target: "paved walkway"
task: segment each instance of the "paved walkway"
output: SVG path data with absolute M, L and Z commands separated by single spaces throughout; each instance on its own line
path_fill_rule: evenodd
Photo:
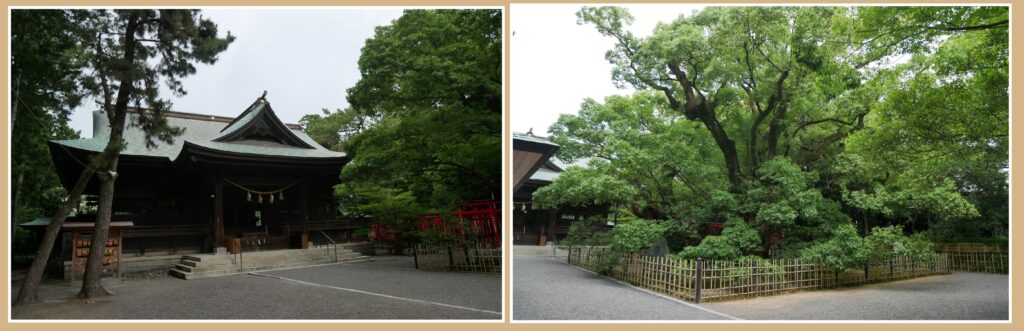
M 119 295 L 88 301 L 72 299 L 79 288 L 65 283 L 48 283 L 40 294 L 50 303 L 12 309 L 13 319 L 501 319 L 501 277 L 497 275 L 437 272 L 413 270 L 411 258 L 376 257 L 377 261 L 264 272 L 254 274 L 184 280 L 168 277 L 132 280 L 108 286 Z
M 514 253 L 513 270 L 513 319 L 517 321 L 532 320 L 694 320 L 729 319 L 725 316 L 707 311 L 695 306 L 642 291 L 584 270 L 569 265 L 561 261 L 527 252 L 529 248 L 520 250 L 518 246 L 513 249 Z
M 809 291 L 751 299 L 701 304 L 705 307 L 745 319 L 768 320 L 1000 320 L 1004 321 L 1009 319 L 1009 308 L 1008 275 L 958 272 L 950 275 L 933 276 L 907 280 L 831 290 Z

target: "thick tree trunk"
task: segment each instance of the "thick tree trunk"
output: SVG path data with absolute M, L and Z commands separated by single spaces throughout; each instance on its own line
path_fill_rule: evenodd
M 99 205 L 96 220 L 90 251 L 85 268 L 82 288 L 77 297 L 82 299 L 109 295 L 112 294 L 103 287 L 100 281 L 103 275 L 102 268 L 105 252 L 106 243 L 108 238 L 110 220 L 112 212 L 112 202 L 116 177 L 108 173 L 99 175 L 100 183 Z M 114 167 L 112 171 L 116 171 L 116 163 Z
M 113 109 L 113 113 L 110 113 L 109 101 L 104 102 L 110 124 L 110 135 L 106 148 L 98 157 L 105 166 L 101 170 L 101 182 L 99 203 L 90 252 L 86 264 L 86 268 L 82 286 L 78 297 L 83 299 L 112 294 L 102 287 L 101 280 L 102 275 L 101 270 L 112 211 L 114 188 L 117 175 L 117 165 L 123 141 L 123 135 L 127 114 L 127 108 L 133 88 L 133 80 L 128 72 L 124 72 L 120 75 L 114 75 L 120 78 L 118 93 Z M 123 63 L 135 64 L 136 49 L 138 42 L 135 37 L 138 26 L 139 17 L 137 13 L 132 12 L 125 27 Z M 131 70 L 125 67 L 120 70 Z
M 38 296 L 37 291 L 42 279 L 43 272 L 50 256 L 54 244 L 60 232 L 60 230 L 67 216 L 79 203 L 82 193 L 93 175 L 91 168 L 87 168 L 82 171 L 77 182 L 69 194 L 68 199 L 58 211 L 51 222 L 47 227 L 34 259 L 22 284 L 18 296 L 14 302 L 14 306 L 25 305 L 38 302 Z
M 722 152 L 725 159 L 729 178 L 734 189 L 743 181 L 743 175 L 741 171 L 739 158 L 735 142 L 728 135 L 724 128 L 717 119 L 715 105 L 708 102 L 706 98 L 693 84 L 679 63 L 669 63 L 668 68 L 676 80 L 681 85 L 685 102 L 681 103 L 675 96 L 673 90 L 668 88 L 662 89 L 672 106 L 680 110 L 688 120 L 700 120 L 710 132 L 717 145 Z
M 734 188 L 740 184 L 744 180 L 740 167 L 740 162 L 735 142 L 729 138 L 723 127 L 719 123 L 712 113 L 709 118 L 703 120 L 719 148 L 722 152 L 725 159 L 729 180 Z
M 24 172 L 20 172 L 16 181 L 15 188 L 12 193 L 11 200 L 11 217 L 10 221 L 11 225 L 11 236 L 13 237 L 16 231 L 17 221 L 18 199 L 23 182 L 24 178 Z

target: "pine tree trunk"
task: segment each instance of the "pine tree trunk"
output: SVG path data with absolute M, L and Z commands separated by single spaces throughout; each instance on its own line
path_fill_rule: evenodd
M 60 230 L 67 216 L 79 203 L 81 195 L 92 176 L 93 172 L 89 167 L 82 171 L 78 180 L 69 195 L 68 199 L 53 218 L 51 222 L 47 227 L 42 240 L 24 281 L 21 286 L 18 296 L 13 304 L 16 306 L 27 305 L 33 303 L 38 302 L 38 295 L 37 291 L 42 279 L 42 275 L 55 242 L 60 232 Z
M 100 180 L 99 205 L 89 254 L 85 268 L 82 288 L 77 297 L 84 299 L 114 294 L 103 288 L 101 281 L 103 274 L 102 270 L 112 211 L 112 203 L 116 176 L 113 176 L 108 173 L 99 175 Z M 116 158 L 111 166 L 112 171 L 116 171 Z
M 108 142 L 103 152 L 97 158 L 106 166 L 99 169 L 101 181 L 99 203 L 90 252 L 86 264 L 82 287 L 77 297 L 84 299 L 113 294 L 101 286 L 102 272 L 102 265 L 112 212 L 114 188 L 117 175 L 117 165 L 123 141 L 123 135 L 127 114 L 127 108 L 131 95 L 133 81 L 121 76 L 116 101 L 111 110 L 109 99 L 105 101 L 104 108 L 108 113 L 110 133 Z M 125 27 L 123 63 L 135 63 L 137 42 L 135 36 L 138 26 L 139 17 L 136 12 L 132 12 Z M 128 68 L 116 68 L 112 70 L 132 70 Z

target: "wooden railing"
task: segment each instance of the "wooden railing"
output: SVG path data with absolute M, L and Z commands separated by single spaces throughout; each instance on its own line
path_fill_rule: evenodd
M 437 270 L 461 272 L 488 273 L 501 274 L 501 249 L 478 244 L 473 246 L 452 245 L 438 246 L 417 245 L 413 248 L 414 254 L 414 264 L 417 269 Z
M 730 261 L 688 260 L 614 252 L 605 247 L 572 247 L 567 258 L 568 263 L 593 271 L 605 273 L 615 278 L 643 288 L 695 302 L 773 295 L 800 290 L 830 288 L 882 282 L 946 273 L 950 272 L 949 256 L 944 253 L 935 254 L 932 258 L 917 260 L 901 257 L 872 262 L 842 273 L 815 260 L 797 259 L 779 259 L 771 260 L 749 259 Z
M 1009 250 L 1007 245 L 1003 245 L 972 243 L 935 244 L 935 251 L 949 255 L 952 270 L 959 271 L 994 273 L 1006 274 L 1009 270 Z

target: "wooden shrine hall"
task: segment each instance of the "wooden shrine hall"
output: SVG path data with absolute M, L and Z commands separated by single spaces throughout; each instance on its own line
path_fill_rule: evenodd
M 340 170 L 350 159 L 343 153 L 327 150 L 301 131 L 299 125 L 283 123 L 275 114 L 269 102 L 262 96 L 235 118 L 167 111 L 166 118 L 170 126 L 184 128 L 184 133 L 169 144 L 157 140 L 155 148 L 147 148 L 143 131 L 133 124 L 141 109 L 130 109 L 124 135 L 127 146 L 120 155 L 113 207 L 112 222 L 132 222 L 133 226 L 123 232 L 123 256 L 139 256 L 269 249 L 306 248 L 310 239 L 327 237 L 346 242 L 359 225 L 356 221 L 337 220 L 338 207 L 333 194 Z M 101 112 L 93 112 L 93 138 L 52 141 L 48 144 L 63 187 L 71 188 L 91 156 L 103 151 L 109 139 L 108 117 Z M 98 180 L 92 180 L 84 194 L 98 194 Z M 90 214 L 68 219 L 68 222 L 92 222 Z

